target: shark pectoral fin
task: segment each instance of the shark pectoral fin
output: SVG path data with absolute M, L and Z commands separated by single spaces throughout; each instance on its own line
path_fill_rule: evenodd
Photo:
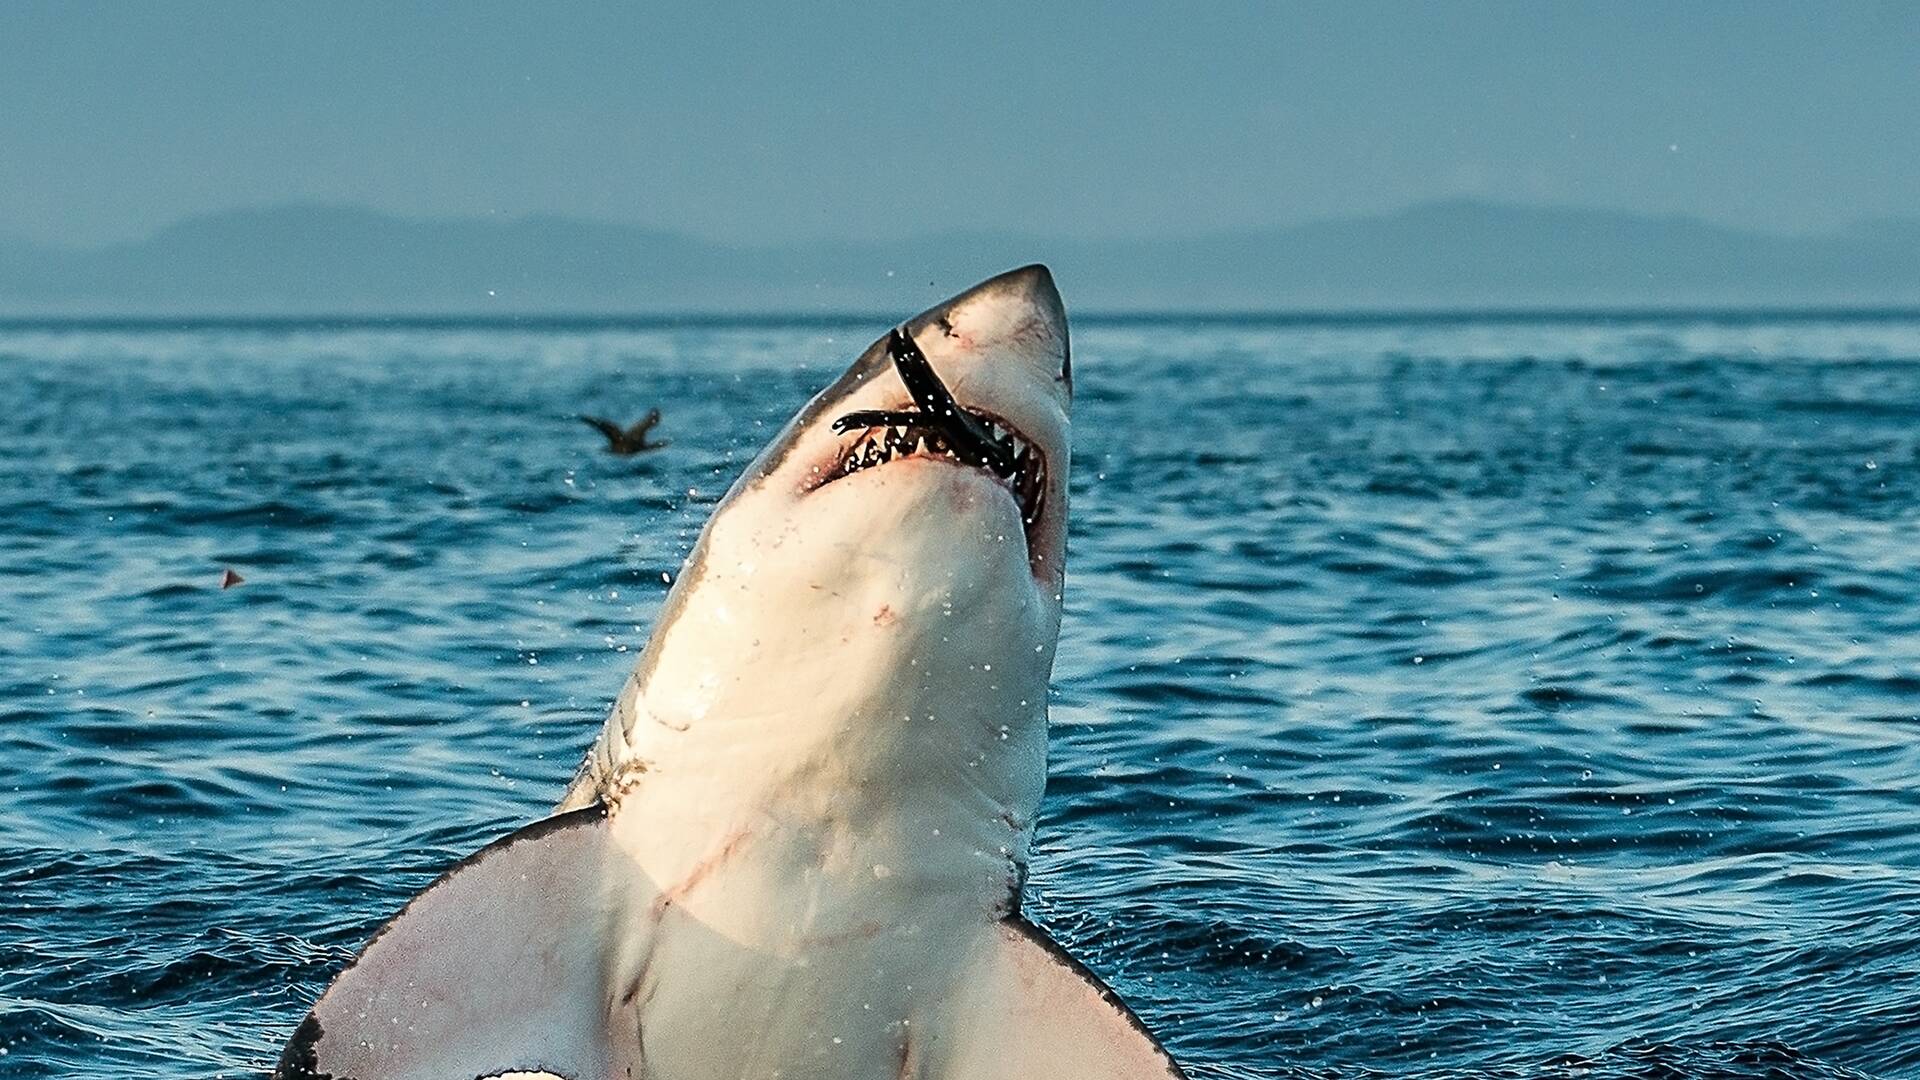
M 277 1080 L 446 1080 L 453 1077 L 556 1076 L 574 1080 L 611 1076 L 602 939 L 610 899 L 624 864 L 610 839 L 605 811 L 597 805 L 542 820 L 497 841 L 454 867 L 412 901 L 377 934 L 323 995 L 295 1032 L 272 1075 Z
M 946 1080 L 1019 1080 L 1042 1076 L 1057 1080 L 1185 1080 L 1185 1074 L 1114 992 L 1036 926 L 1016 916 L 1000 922 L 962 983 L 959 1011 L 946 1026 L 948 1045 L 944 1066 L 928 1073 Z

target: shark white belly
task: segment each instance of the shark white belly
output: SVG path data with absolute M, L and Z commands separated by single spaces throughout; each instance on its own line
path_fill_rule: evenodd
M 716 508 L 608 722 L 555 816 L 500 841 L 455 868 L 395 917 L 321 998 L 289 1044 L 275 1076 L 387 1080 L 507 1076 L 956 1080 L 1180 1076 L 1179 1070 L 1112 993 L 1017 915 L 1034 820 L 1046 776 L 1046 693 L 1062 608 L 1071 378 L 1065 317 L 1048 272 L 1033 266 L 995 278 L 926 312 L 874 346 L 788 425 Z

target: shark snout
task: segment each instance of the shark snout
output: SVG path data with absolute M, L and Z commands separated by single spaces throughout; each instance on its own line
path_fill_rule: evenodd
M 1066 315 L 1063 302 L 1049 268 L 1037 263 L 1006 272 L 985 282 L 962 298 L 981 292 L 993 297 L 997 302 L 1012 308 L 1023 309 L 1026 318 L 1037 324 L 1050 337 L 1064 341 L 1066 333 Z
M 927 466 L 929 458 L 987 475 L 1010 495 L 1036 577 L 1057 580 L 1064 555 L 1069 429 L 1072 398 L 1066 313 L 1051 272 L 1036 263 L 999 274 L 915 316 L 881 336 L 829 387 L 816 396 L 763 454 L 735 494 L 770 493 L 776 513 L 788 516 L 818 505 L 839 514 L 854 512 L 859 498 L 899 501 L 907 486 L 975 487 L 978 478 Z M 731 493 L 708 531 L 730 518 Z
M 1068 383 L 1071 375 L 1066 311 L 1050 270 L 1043 264 L 1033 264 L 997 275 L 922 315 L 909 327 L 925 346 L 929 337 L 937 339 L 931 350 L 937 355 L 949 351 L 959 354 L 988 355 L 1001 362 L 1022 362 L 1033 365 L 1048 378 Z

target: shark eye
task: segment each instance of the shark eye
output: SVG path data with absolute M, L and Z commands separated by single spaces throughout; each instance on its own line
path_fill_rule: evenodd
M 948 314 L 944 313 L 937 318 L 936 324 L 945 336 L 953 337 L 955 328 L 953 322 Z

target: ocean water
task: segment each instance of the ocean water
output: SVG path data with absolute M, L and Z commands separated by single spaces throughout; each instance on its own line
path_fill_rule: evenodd
M 1920 1066 L 1920 320 L 1079 322 L 1069 605 L 1056 676 L 1052 778 L 1039 832 L 1028 910 L 1130 1000 L 1196 1077 L 1914 1077 Z M 448 863 L 549 808 L 600 720 L 711 503 L 777 425 L 883 326 L 854 321 L 787 325 L 0 328 L 0 1076 L 238 1078 L 263 1070 L 311 999 L 373 929 Z M 606 457 L 575 411 L 636 415 L 657 404 L 671 449 L 635 460 Z

